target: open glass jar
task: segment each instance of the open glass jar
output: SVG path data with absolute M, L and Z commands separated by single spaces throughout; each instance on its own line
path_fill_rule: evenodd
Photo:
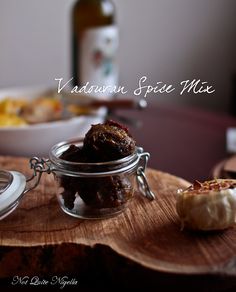
M 122 212 L 134 195 L 136 181 L 141 194 L 151 200 L 154 199 L 154 195 L 150 189 L 145 174 L 146 165 L 150 156 L 149 153 L 143 151 L 142 147 L 136 147 L 133 154 L 124 158 L 118 160 L 101 163 L 86 163 L 70 162 L 59 157 L 72 145 L 81 146 L 84 140 L 80 139 L 58 143 L 53 147 L 49 153 L 49 159 L 41 159 L 34 157 L 30 159 L 30 166 L 33 170 L 33 176 L 27 180 L 22 174 L 17 173 L 20 178 L 17 182 L 13 179 L 10 172 L 3 171 L 0 175 L 0 200 L 6 197 L 5 208 L 0 208 L 0 218 L 5 216 L 15 209 L 23 195 L 30 191 L 39 184 L 42 173 L 53 173 L 57 186 L 57 196 L 60 207 L 66 213 L 72 216 L 85 219 L 96 219 L 110 217 Z M 10 188 L 17 183 L 14 187 L 18 191 L 11 195 Z M 33 186 L 28 186 L 29 182 L 34 180 Z

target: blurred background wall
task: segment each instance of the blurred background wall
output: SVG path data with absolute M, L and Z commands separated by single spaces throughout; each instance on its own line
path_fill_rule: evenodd
M 228 111 L 233 86 L 232 78 L 236 71 L 236 0 L 114 0 L 117 8 L 118 22 L 120 29 L 120 83 L 132 92 L 137 86 L 138 79 L 143 75 L 148 76 L 148 83 L 154 85 L 158 81 L 175 84 L 183 80 L 196 78 L 207 81 L 217 89 L 213 95 L 187 95 L 180 96 L 177 92 L 167 96 L 153 96 L 152 101 L 170 102 L 204 107 L 214 110 Z M 45 84 L 55 86 L 54 78 L 59 77 L 70 78 L 70 11 L 74 0 L 1 0 L 0 5 L 0 88 L 15 86 Z

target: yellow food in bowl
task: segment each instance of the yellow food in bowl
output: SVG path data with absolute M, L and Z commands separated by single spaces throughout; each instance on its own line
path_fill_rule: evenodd
M 16 99 L 6 98 L 0 101 L 0 113 L 5 114 L 13 114 L 17 115 L 19 114 L 21 110 L 27 103 L 25 100 L 21 99 Z
M 25 120 L 14 114 L 2 113 L 0 113 L 0 127 L 18 126 L 28 125 L 27 124 L 25 121 Z
M 23 99 L 5 98 L 0 101 L 0 127 L 15 126 L 19 126 L 27 124 L 32 124 L 43 123 L 62 119 L 62 113 L 63 109 L 62 102 L 57 98 L 41 96 L 37 98 L 32 100 Z

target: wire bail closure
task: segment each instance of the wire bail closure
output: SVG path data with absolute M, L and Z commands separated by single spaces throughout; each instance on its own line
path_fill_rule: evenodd
M 136 174 L 137 174 L 136 177 L 139 190 L 143 196 L 150 200 L 154 200 L 155 199 L 155 195 L 151 190 L 146 177 L 145 172 L 150 155 L 148 152 L 143 152 L 143 148 L 140 147 L 138 150 L 140 158 L 139 165 Z
M 49 159 L 40 158 L 36 157 L 32 157 L 29 162 L 30 166 L 30 169 L 33 169 L 33 173 L 31 177 L 26 180 L 27 183 L 33 181 L 35 178 L 35 180 L 34 184 L 29 187 L 30 188 L 25 189 L 24 194 L 25 194 L 37 187 L 39 185 L 41 177 L 43 173 L 47 173 L 50 174 L 52 170 L 51 169 L 51 164 Z

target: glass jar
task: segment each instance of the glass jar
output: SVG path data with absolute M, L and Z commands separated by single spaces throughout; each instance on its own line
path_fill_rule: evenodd
M 149 156 L 149 153 L 144 153 L 142 148 L 136 147 L 134 154 L 118 160 L 101 163 L 86 163 L 70 162 L 59 158 L 72 144 L 78 147 L 82 146 L 83 140 L 81 140 L 59 143 L 52 148 L 49 155 L 51 165 L 50 168 L 54 174 L 57 185 L 57 197 L 62 210 L 68 214 L 80 218 L 94 218 L 109 217 L 119 213 L 125 208 L 130 200 L 134 195 L 136 177 L 139 177 L 138 182 L 143 193 L 150 198 L 154 196 L 146 183 L 144 172 Z
M 40 178 L 43 173 L 53 173 L 57 187 L 56 195 L 61 209 L 66 213 L 77 218 L 90 219 L 96 219 L 110 217 L 122 212 L 128 204 L 134 195 L 136 182 L 137 182 L 140 193 L 152 201 L 155 197 L 149 187 L 145 173 L 145 169 L 150 155 L 140 147 L 136 147 L 133 154 L 124 158 L 118 160 L 101 163 L 84 163 L 72 162 L 59 158 L 71 145 L 82 146 L 84 140 L 73 140 L 59 143 L 53 146 L 49 154 L 49 159 L 45 159 L 34 157 L 30 159 L 30 166 L 33 170 L 32 178 L 26 179 L 21 173 L 21 180 L 12 180 L 12 176 L 3 171 L 2 180 L 0 177 L 0 191 L 5 193 L 2 198 L 7 200 L 11 207 L 18 205 L 20 198 L 34 188 L 40 183 Z M 14 208 L 7 209 L 7 204 L 5 209 L 0 210 L 0 217 L 6 217 Z M 7 189 L 12 183 L 18 191 L 14 195 L 14 200 L 10 193 Z M 34 183 L 29 183 L 34 180 Z

